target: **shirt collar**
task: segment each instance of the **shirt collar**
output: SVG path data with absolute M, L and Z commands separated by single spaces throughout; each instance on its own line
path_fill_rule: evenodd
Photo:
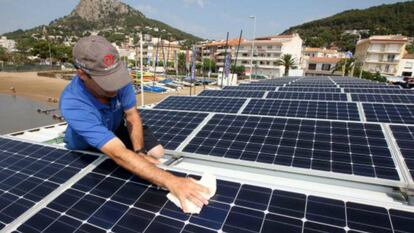
M 88 99 L 90 99 L 94 106 L 99 110 L 110 109 L 114 106 L 114 102 L 116 102 L 117 97 L 111 98 L 109 104 L 105 104 L 101 103 L 95 96 L 94 97 L 86 87 L 84 83 L 80 78 L 78 75 L 75 77 L 75 81 L 76 83 L 79 87 L 81 92 L 85 94 Z

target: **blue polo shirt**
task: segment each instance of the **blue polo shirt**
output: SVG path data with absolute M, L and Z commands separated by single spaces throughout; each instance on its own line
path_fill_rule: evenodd
M 60 110 L 62 115 L 68 124 L 64 139 L 67 148 L 73 150 L 83 150 L 92 147 L 100 149 L 109 141 L 115 137 L 114 132 L 120 125 L 123 120 L 123 112 L 136 106 L 135 92 L 131 83 L 119 90 L 116 97 L 112 98 L 108 104 L 103 104 L 90 93 L 86 88 L 82 80 L 76 75 L 71 82 L 64 90 L 60 99 Z

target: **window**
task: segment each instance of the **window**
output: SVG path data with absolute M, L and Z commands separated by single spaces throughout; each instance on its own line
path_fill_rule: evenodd
M 329 71 L 331 68 L 331 64 L 322 64 L 322 70 L 327 71 Z
M 309 64 L 308 69 L 309 70 L 316 70 L 316 64 Z
M 404 72 L 403 71 L 402 76 L 411 77 L 413 73 L 411 72 Z
M 389 62 L 393 62 L 395 59 L 395 55 L 391 54 L 387 56 L 387 61 Z
M 413 62 L 406 62 L 404 68 L 407 69 L 412 69 L 413 67 Z
M 390 65 L 387 64 L 385 67 L 385 71 L 388 72 L 389 72 L 390 68 Z
M 272 49 L 272 46 L 267 46 L 267 49 Z
M 257 49 L 262 49 L 262 46 L 257 46 Z

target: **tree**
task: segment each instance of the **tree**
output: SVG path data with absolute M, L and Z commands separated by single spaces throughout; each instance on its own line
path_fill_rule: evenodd
M 238 66 L 232 65 L 231 70 L 232 73 L 236 73 L 239 77 L 245 74 L 245 66 L 241 65 L 243 66 Z
M 339 71 L 343 72 L 345 71 L 344 75 L 347 76 L 351 76 L 356 67 L 356 64 L 357 62 L 355 58 L 343 58 L 336 64 L 332 71 L 332 73 Z
M 178 69 L 180 73 L 185 73 L 186 71 L 186 54 L 184 53 L 179 53 L 178 56 Z
M 216 64 L 214 60 L 208 58 L 204 58 L 203 61 L 203 65 L 205 73 L 206 72 L 210 71 L 210 67 L 211 65 L 211 70 L 212 72 L 216 72 Z
M 291 69 L 295 69 L 297 68 L 295 60 L 292 56 L 291 54 L 284 54 L 276 63 L 276 65 L 280 66 L 284 66 L 285 67 L 285 71 L 284 76 L 288 76 L 290 68 Z
M 409 54 L 414 54 L 414 44 L 410 44 L 412 45 L 407 45 L 406 47 L 406 51 L 407 50 Z
M 9 60 L 10 56 L 8 52 L 4 47 L 0 46 L 0 61 L 8 62 L 7 61 Z

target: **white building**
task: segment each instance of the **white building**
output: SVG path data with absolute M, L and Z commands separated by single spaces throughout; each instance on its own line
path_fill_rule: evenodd
M 397 75 L 399 70 L 400 62 L 403 57 L 405 53 L 405 48 L 407 44 L 407 37 L 399 35 L 390 35 L 386 36 L 373 36 L 367 39 L 361 40 L 357 42 L 355 56 L 358 60 L 363 62 L 363 70 L 373 73 L 378 72 L 385 76 L 389 75 L 393 76 Z
M 302 40 L 298 34 L 293 34 L 291 35 L 280 35 L 255 38 L 254 45 L 253 65 L 251 65 L 252 56 L 252 49 L 253 41 L 250 41 L 242 39 L 239 50 L 237 66 L 244 66 L 246 70 L 247 76 L 252 68 L 253 73 L 260 75 L 265 75 L 271 77 L 281 77 L 284 73 L 284 67 L 276 64 L 283 54 L 291 54 L 297 65 L 300 66 L 302 54 Z M 200 46 L 202 50 L 202 57 L 211 58 L 215 60 L 218 67 L 224 67 L 226 41 L 219 41 L 206 44 Z M 228 53 L 231 53 L 233 62 L 236 56 L 239 39 L 229 39 L 228 44 L 229 48 Z
M 406 54 L 401 61 L 399 67 L 398 76 L 403 76 L 414 77 L 414 54 Z
M 337 75 L 341 75 L 341 71 L 334 71 L 336 68 L 337 64 L 341 59 L 342 58 L 328 57 L 310 57 L 307 61 L 307 65 L 305 70 L 305 76 L 326 76 Z
M 8 38 L 3 36 L 0 39 L 0 46 L 6 48 L 8 52 L 11 52 L 16 51 L 16 42 L 13 40 L 6 39 Z
M 303 51 L 303 56 L 306 57 L 312 58 L 313 57 L 318 57 L 337 58 L 344 58 L 346 53 L 340 52 L 334 49 L 318 48 L 306 47 Z

